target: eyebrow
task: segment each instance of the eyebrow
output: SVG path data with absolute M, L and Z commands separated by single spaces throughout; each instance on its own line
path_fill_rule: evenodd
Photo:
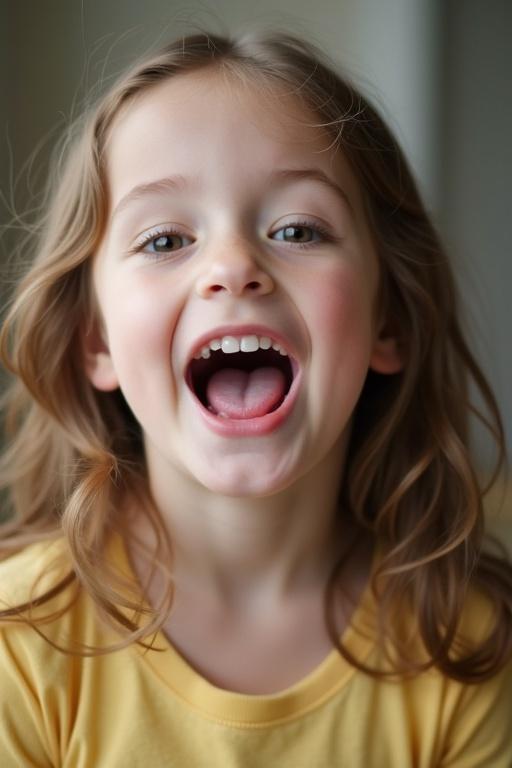
M 113 212 L 112 219 L 116 216 L 133 202 L 151 194 L 170 191 L 177 192 L 187 189 L 196 190 L 200 188 L 200 180 L 197 175 L 188 179 L 181 174 L 171 176 L 135 186 L 120 200 Z M 268 176 L 268 181 L 280 184 L 296 182 L 307 180 L 319 182 L 333 192 L 351 208 L 352 207 L 345 191 L 322 170 L 318 168 L 303 168 L 299 169 L 276 169 Z

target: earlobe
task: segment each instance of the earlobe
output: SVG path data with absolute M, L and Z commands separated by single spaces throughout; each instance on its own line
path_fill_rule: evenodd
M 387 374 L 393 374 L 402 370 L 404 364 L 397 340 L 393 337 L 380 338 L 375 342 L 370 361 L 370 368 L 378 373 Z
M 399 335 L 396 328 L 396 324 L 389 319 L 380 325 L 381 326 L 373 348 L 369 367 L 377 373 L 388 374 L 395 374 L 402 370 L 405 362 L 403 358 L 403 349 L 399 339 Z
M 82 333 L 82 344 L 84 364 L 86 375 L 93 386 L 97 389 L 103 391 L 112 391 L 118 388 L 119 384 L 117 376 L 110 353 L 109 349 L 97 324 L 98 323 L 94 323 L 93 327 Z

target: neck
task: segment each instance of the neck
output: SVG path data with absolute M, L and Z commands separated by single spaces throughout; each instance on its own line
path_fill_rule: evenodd
M 344 447 L 340 446 L 291 486 L 270 496 L 251 498 L 230 497 L 213 493 L 182 472 L 160 466 L 162 459 L 147 447 L 151 492 L 173 543 L 174 558 L 171 567 L 177 589 L 191 594 L 198 594 L 220 604 L 233 606 L 272 601 L 276 603 L 295 595 L 312 593 L 324 588 L 334 563 L 353 545 L 358 531 L 350 521 L 344 519 L 338 503 Z M 153 547 L 152 533 L 145 517 L 138 513 L 134 518 L 132 530 L 148 546 Z

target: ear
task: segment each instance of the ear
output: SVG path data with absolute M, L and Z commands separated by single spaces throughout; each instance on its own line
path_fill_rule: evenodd
M 378 373 L 387 374 L 393 374 L 399 372 L 403 367 L 405 362 L 403 358 L 402 346 L 399 341 L 398 334 L 393 331 L 391 324 L 385 323 L 381 328 L 375 341 L 370 360 L 370 368 Z
M 95 388 L 102 391 L 113 391 L 119 387 L 119 383 L 107 343 L 104 338 L 104 334 L 96 319 L 92 325 L 82 331 L 81 338 L 85 371 L 88 378 Z

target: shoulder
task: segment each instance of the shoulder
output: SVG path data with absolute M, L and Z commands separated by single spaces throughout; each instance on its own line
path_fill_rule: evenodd
M 62 535 L 31 544 L 0 562 L 0 640 L 4 643 L 16 639 L 16 643 L 48 650 L 52 646 L 66 649 L 65 653 L 83 650 L 84 645 L 103 647 L 116 644 L 120 639 L 118 633 L 102 612 L 100 603 L 81 581 L 76 572 L 76 567 L 66 538 Z M 123 550 L 116 537 L 112 535 L 107 538 L 102 556 L 108 566 L 107 571 L 115 578 L 124 576 L 125 570 L 122 558 Z M 129 616 L 131 612 L 123 606 L 120 610 Z M 118 594 L 124 595 L 121 587 Z
M 0 562 L 0 612 L 6 609 L 16 607 L 35 600 L 57 586 L 60 581 L 71 572 L 71 564 L 63 537 L 57 536 L 51 539 L 36 542 L 9 556 L 4 560 Z
M 445 750 L 442 765 L 451 768 L 476 768 L 483 765 L 495 768 L 505 768 L 512 765 L 512 742 L 510 735 L 512 728 L 512 655 L 491 677 L 470 684 L 451 680 L 449 686 L 454 705 L 446 732 Z M 500 627 L 503 619 L 490 597 L 479 590 L 473 589 L 468 596 L 459 625 L 459 632 L 452 656 L 458 660 L 463 654 L 475 673 L 479 667 L 478 652 Z M 503 643 L 498 634 L 494 643 L 496 655 Z M 505 626 L 500 629 L 505 633 Z
M 56 538 L 31 544 L 0 562 L 0 678 L 2 682 L 0 689 L 0 762 L 3 766 L 32 765 L 36 766 L 60 764 L 61 758 L 58 747 L 58 730 L 53 724 L 65 722 L 69 708 L 64 681 L 76 678 L 76 663 L 70 657 L 58 652 L 53 644 L 60 643 L 62 630 L 67 631 L 72 624 L 71 612 L 56 620 L 51 618 L 69 603 L 70 588 L 59 589 L 48 600 L 37 602 L 37 597 L 42 597 L 56 587 L 71 570 L 71 564 L 62 539 Z
M 32 544 L 0 563 L 0 678 L 11 681 L 11 690 L 31 689 L 41 701 L 48 698 L 48 691 L 52 691 L 73 673 L 75 679 L 83 660 L 84 647 L 104 646 L 105 641 L 94 601 L 82 586 L 73 571 L 73 563 L 66 543 L 62 537 Z M 0 699 L 4 701 L 8 690 L 4 687 Z
M 401 722 L 420 748 L 435 756 L 424 763 L 446 768 L 478 768 L 485 765 L 491 768 L 508 768 L 512 763 L 512 657 L 487 679 L 469 681 L 463 672 L 457 677 L 447 676 L 436 664 L 407 679 L 376 681 L 373 692 L 382 705 L 378 716 L 390 724 Z M 494 630 L 503 619 L 489 594 L 473 582 L 469 587 L 458 617 L 456 637 L 449 654 L 451 661 L 464 663 L 468 672 L 476 673 L 482 664 L 479 655 L 487 642 L 498 656 L 500 642 L 492 639 Z M 400 648 L 388 648 L 389 654 L 375 651 L 376 668 L 389 673 L 407 654 L 414 663 L 426 664 L 432 659 L 418 630 L 417 612 L 408 603 L 398 618 Z
M 488 638 L 499 619 L 498 611 L 490 595 L 477 585 L 472 585 L 468 590 L 461 613 L 457 630 L 457 640 L 456 647 L 460 647 L 460 651 L 474 650 L 475 646 L 481 645 Z
M 24 667 L 31 668 L 30 664 L 22 662 L 38 659 L 40 669 L 44 672 L 51 654 L 52 642 L 57 642 L 63 627 L 76 620 L 71 614 L 76 611 L 76 607 L 71 608 L 78 591 L 78 585 L 73 573 L 72 563 L 63 537 L 57 537 L 31 544 L 0 562 L 0 662 L 3 668 L 9 664 L 20 670 Z
M 512 655 L 493 675 L 467 682 L 462 680 L 445 679 L 442 686 L 444 709 L 447 715 L 444 725 L 445 729 L 444 748 L 441 765 L 451 768 L 476 768 L 483 765 L 495 768 L 503 768 L 512 765 L 512 742 L 510 738 L 512 727 Z M 478 585 L 472 584 L 468 590 L 459 621 L 456 638 L 449 656 L 454 661 L 464 660 L 467 668 L 475 675 L 481 667 L 483 647 L 487 644 L 485 656 L 494 651 L 498 657 L 499 649 L 503 644 L 495 633 L 503 622 L 503 615 L 489 594 Z M 507 629 L 501 626 L 503 632 Z

